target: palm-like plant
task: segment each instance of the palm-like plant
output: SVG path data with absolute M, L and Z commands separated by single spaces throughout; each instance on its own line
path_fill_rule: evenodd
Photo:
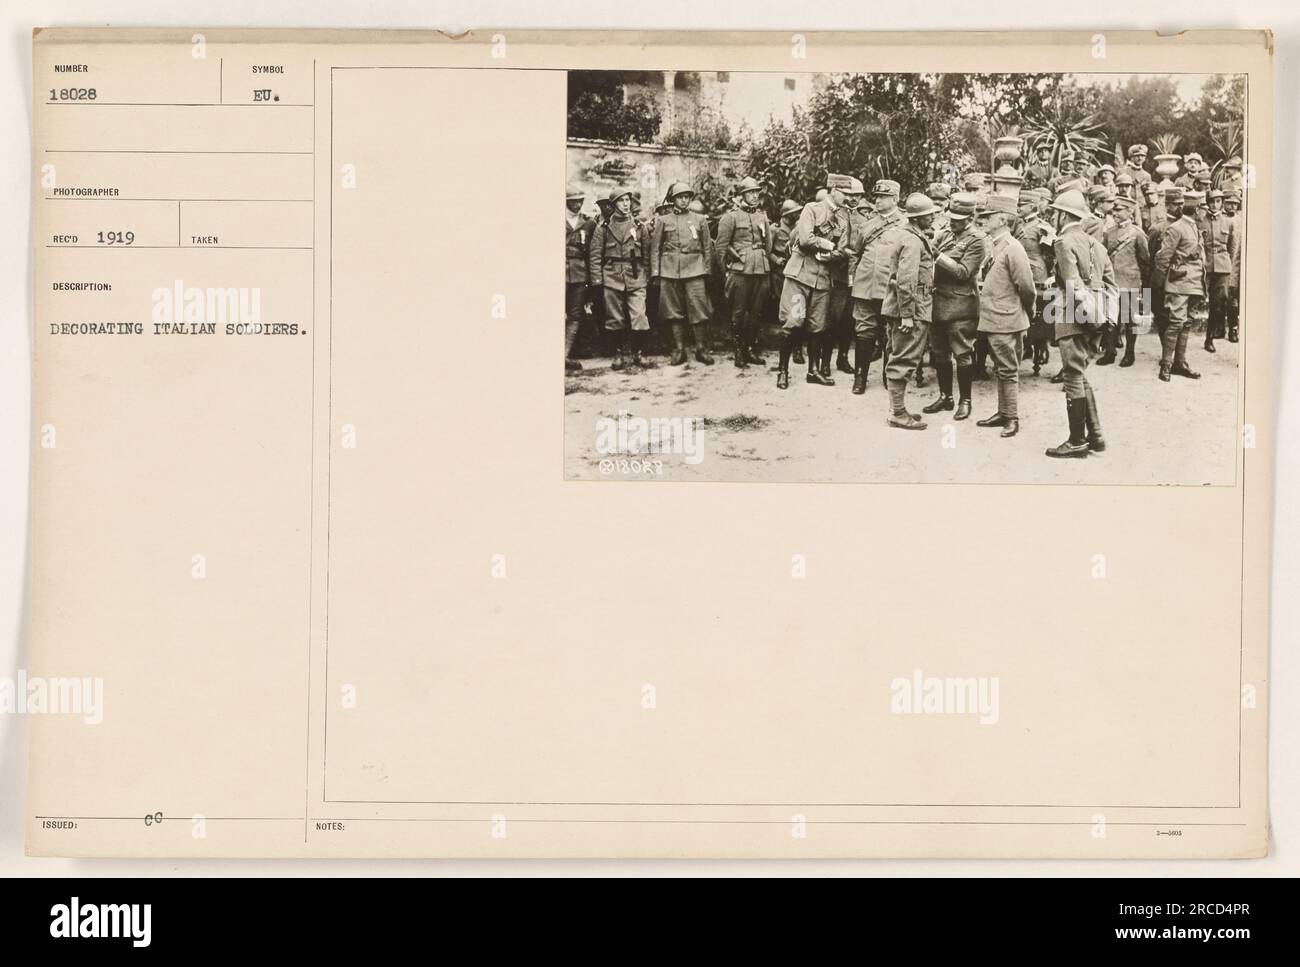
M 1178 153 L 1177 148 L 1181 141 L 1180 137 L 1172 133 L 1164 133 L 1152 139 L 1151 144 L 1155 151 L 1155 155 L 1174 155 Z
M 1026 140 L 1030 157 L 1044 144 L 1052 148 L 1051 164 L 1058 164 L 1062 152 L 1069 149 L 1079 160 L 1096 163 L 1098 153 L 1104 148 L 1103 133 L 1096 113 L 1085 113 L 1082 107 L 1069 98 L 1057 97 L 1042 113 L 1027 118 L 1027 125 L 1021 133 Z

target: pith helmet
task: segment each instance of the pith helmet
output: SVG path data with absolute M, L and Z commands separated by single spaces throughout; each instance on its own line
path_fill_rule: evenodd
M 912 219 L 939 212 L 939 208 L 935 205 L 931 199 L 921 192 L 913 192 L 907 198 L 903 207 L 903 213 L 907 218 Z
M 1082 192 L 1076 189 L 1069 189 L 1059 194 L 1050 206 L 1054 209 L 1073 215 L 1081 219 L 1086 218 L 1091 214 L 1086 205 Z

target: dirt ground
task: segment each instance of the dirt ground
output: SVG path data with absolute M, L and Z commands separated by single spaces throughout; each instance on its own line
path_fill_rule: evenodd
M 888 403 L 877 360 L 865 396 L 851 395 L 852 377 L 835 371 L 833 388 L 804 383 L 805 368 L 792 363 L 789 390 L 776 389 L 775 352 L 766 351 L 767 368 L 736 369 L 728 351 L 714 351 L 715 365 L 706 367 L 690 358 L 684 366 L 667 366 L 667 356 L 651 357 L 651 368 L 621 372 L 610 369 L 608 359 L 583 360 L 584 372 L 566 375 L 565 475 L 572 479 L 648 479 L 737 481 L 915 482 L 1222 485 L 1234 482 L 1238 433 L 1238 345 L 1216 341 L 1217 354 L 1204 352 L 1202 334 L 1194 334 L 1188 350 L 1189 363 L 1203 378 L 1158 381 L 1159 341 L 1154 332 L 1139 336 L 1134 367 L 1089 366 L 1107 445 L 1107 452 L 1082 459 L 1050 459 L 1043 452 L 1069 436 L 1063 390 L 1048 379 L 1060 367 L 1056 350 L 1037 378 L 1028 360 L 1020 367 L 1020 435 L 1004 440 L 997 429 L 978 428 L 974 422 L 997 411 L 995 380 L 974 383 L 972 419 L 954 423 L 951 411 L 928 416 L 926 431 L 905 431 L 886 425 Z M 702 457 L 692 464 L 680 453 L 654 453 L 652 471 L 625 463 L 601 441 L 601 419 L 618 420 L 620 411 L 639 418 L 693 418 L 702 430 Z M 909 383 L 907 409 L 917 413 L 937 392 L 933 371 L 927 368 L 924 388 Z

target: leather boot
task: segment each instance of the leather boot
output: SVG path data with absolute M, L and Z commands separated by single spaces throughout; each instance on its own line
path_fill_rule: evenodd
M 1177 338 L 1173 362 L 1170 370 L 1172 374 L 1191 379 L 1200 379 L 1200 374 L 1189 367 L 1186 360 L 1186 348 L 1189 336 L 1186 326 Z
M 866 390 L 874 340 L 869 337 L 858 337 L 855 341 L 855 364 L 854 381 L 852 389 L 852 393 L 856 395 L 863 395 Z
M 745 345 L 745 328 L 742 326 L 736 326 L 733 332 L 733 338 L 734 346 L 733 359 L 735 367 L 739 369 L 743 369 L 747 368 L 748 363 Z
M 1137 334 L 1133 329 L 1129 329 L 1125 334 L 1125 350 L 1122 358 L 1119 363 L 1120 367 L 1129 367 L 1135 364 L 1135 349 Z
M 835 381 L 829 377 L 829 351 L 826 347 L 828 338 L 825 333 L 817 334 L 809 334 L 808 349 L 808 369 L 805 382 L 816 385 L 833 386 Z
M 952 395 L 952 383 L 953 373 L 951 361 L 946 360 L 936 360 L 934 364 L 939 388 L 939 394 L 932 402 L 922 408 L 922 413 L 929 414 L 953 410 L 955 406 Z
M 926 381 L 924 369 L 924 361 L 919 361 L 914 372 L 914 380 L 917 388 L 921 388 L 926 385 Z
M 855 374 L 855 368 L 850 363 L 848 355 L 849 348 L 853 341 L 852 330 L 848 329 L 840 338 L 838 342 L 835 366 L 841 372 L 847 374 Z
M 783 332 L 779 349 L 779 357 L 777 379 L 777 388 L 783 390 L 787 389 L 789 384 L 789 365 L 791 354 L 791 343 L 798 336 Z
M 792 338 L 794 342 L 792 357 L 793 361 L 798 365 L 802 365 L 806 362 L 800 333 L 796 331 Z
M 611 369 L 616 370 L 621 370 L 628 366 L 630 361 L 630 334 L 626 331 L 617 336 L 618 342 L 614 358 L 611 364 Z
M 681 365 L 686 362 L 687 356 L 685 345 L 685 322 L 673 321 L 671 327 L 673 350 L 669 363 L 674 366 Z
M 1228 341 L 1235 344 L 1239 342 L 1239 330 L 1238 326 L 1234 325 L 1229 327 L 1228 336 Z
M 974 356 L 974 369 L 973 378 L 982 381 L 989 379 L 986 367 L 986 362 L 989 351 L 986 341 L 977 337 L 976 342 Z
M 828 382 L 824 385 L 834 385 L 834 381 L 831 375 L 831 361 L 834 348 L 833 336 L 828 332 L 823 332 L 819 337 L 819 361 L 818 370 L 821 377 Z
M 712 365 L 715 359 L 709 354 L 707 346 L 707 339 L 706 324 L 700 323 L 694 326 L 694 331 L 696 347 L 694 356 L 695 360 L 705 365 Z
M 926 423 L 904 409 L 907 380 L 889 380 L 888 385 L 891 407 L 891 412 L 887 419 L 887 424 L 894 427 L 910 430 L 921 430 L 926 428 Z
M 1045 451 L 1047 456 L 1055 458 L 1083 458 L 1088 456 L 1089 447 L 1086 435 L 1086 414 L 1087 402 L 1086 398 L 1066 399 L 1070 434 L 1069 438 L 1061 444 Z
M 577 327 L 569 324 L 566 319 L 565 341 L 564 345 L 565 357 L 565 372 L 572 372 L 582 371 L 582 365 L 576 360 L 572 359 L 572 352 L 577 333 Z
M 970 417 L 972 408 L 971 403 L 972 381 L 973 375 L 972 368 L 968 365 L 958 366 L 956 371 L 959 394 L 959 399 L 956 412 L 953 417 L 955 421 L 963 421 Z
M 1203 347 L 1206 352 L 1212 353 L 1216 353 L 1217 351 L 1214 345 L 1215 331 L 1215 324 L 1211 323 L 1207 328 Z
M 1102 341 L 1103 351 L 1097 362 L 1098 366 L 1110 365 L 1115 362 L 1116 354 L 1116 334 L 1113 326 L 1107 325 L 1104 330 L 1102 336 Z
M 750 364 L 761 367 L 765 367 L 765 358 L 756 350 L 759 338 L 757 323 L 749 327 L 744 334 L 744 350 L 746 361 Z
M 1106 448 L 1101 426 L 1094 393 L 1091 385 L 1085 385 L 1085 426 L 1089 449 L 1094 452 L 1103 452 Z

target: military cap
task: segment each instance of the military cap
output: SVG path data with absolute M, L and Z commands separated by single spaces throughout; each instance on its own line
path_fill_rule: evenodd
M 1228 169 L 1239 169 L 1242 167 L 1243 163 L 1241 158 L 1237 156 L 1232 156 L 1223 166 Z
M 1092 185 L 1087 190 L 1087 197 L 1090 202 L 1095 203 L 1106 199 L 1108 195 L 1108 191 L 1106 186 L 1098 185 Z
M 913 192 L 907 198 L 903 207 L 903 214 L 910 219 L 917 218 L 938 212 L 939 208 L 935 205 L 931 199 L 921 192 Z
M 1201 182 L 1209 183 L 1211 180 L 1211 176 L 1208 170 L 1202 170 L 1196 174 L 1194 179 L 1197 183 Z
M 981 207 L 981 214 L 988 212 L 996 213 L 1015 214 L 1017 210 L 1016 199 L 1002 195 L 992 195 L 987 197 Z
M 1198 206 L 1205 201 L 1205 193 L 1198 190 L 1188 190 L 1183 193 L 1184 203 Z
M 1072 162 L 1076 161 L 1076 154 L 1071 149 L 1066 149 L 1062 151 L 1059 159 L 1062 163 L 1067 161 Z
M 855 177 L 849 176 L 849 186 L 842 189 L 845 194 L 852 195 L 861 195 L 865 193 L 865 189 L 861 181 Z
M 837 189 L 845 193 L 850 190 L 853 180 L 850 176 L 842 174 L 828 173 L 825 186 L 828 189 Z
M 1118 196 L 1115 200 L 1116 207 L 1120 209 L 1135 210 L 1137 205 L 1136 200 L 1125 196 Z
M 1207 196 L 1207 200 L 1212 200 L 1216 198 L 1226 198 L 1225 193 L 1221 190 L 1216 188 L 1210 191 Z
M 1135 180 L 1126 170 L 1117 174 L 1115 181 L 1116 185 L 1135 185 Z
M 791 199 L 787 199 L 782 202 L 780 213 L 781 218 L 793 212 L 797 212 L 801 210 L 803 206 L 797 202 Z
M 670 185 L 664 198 L 670 201 L 679 195 L 686 194 L 695 195 L 693 190 L 687 183 L 678 182 Z
M 886 195 L 898 198 L 901 193 L 901 185 L 896 181 L 888 179 L 877 179 L 874 184 L 872 192 L 873 196 L 879 196 Z
M 963 188 L 968 191 L 977 191 L 983 188 L 985 183 L 985 174 L 978 172 L 972 172 L 966 174 L 963 179 Z
M 1193 159 L 1200 163 L 1203 159 L 1198 153 L 1193 152 L 1188 154 L 1184 156 L 1184 162 L 1189 162 Z
M 940 200 L 947 201 L 951 195 L 951 188 L 945 182 L 934 182 L 928 186 L 926 194 L 933 200 Z
M 585 200 L 585 193 L 582 189 L 570 187 L 566 192 L 566 201 L 577 200 Z
M 735 194 L 739 195 L 749 191 L 761 191 L 761 185 L 752 177 L 746 177 L 735 187 Z
M 1231 189 L 1225 195 L 1225 202 L 1232 202 L 1240 204 L 1242 200 L 1242 196 L 1241 192 L 1235 189 Z
M 1174 186 L 1169 188 L 1165 189 L 1164 196 L 1165 202 L 1180 205 L 1184 203 L 1184 191 L 1182 187 L 1178 186 Z
M 1160 194 L 1162 190 L 1160 183 L 1152 180 L 1143 183 L 1141 187 L 1147 195 L 1155 194 Z
M 948 213 L 951 218 L 960 219 L 968 218 L 975 214 L 979 201 L 979 197 L 976 193 L 962 191 L 954 194 L 950 198 Z
M 1081 190 L 1071 188 L 1061 192 L 1051 204 L 1052 208 L 1075 216 L 1082 219 L 1088 217 L 1092 214 L 1088 209 Z
M 1140 143 L 1135 143 L 1127 148 L 1127 156 L 1131 158 L 1147 152 L 1146 146 Z

